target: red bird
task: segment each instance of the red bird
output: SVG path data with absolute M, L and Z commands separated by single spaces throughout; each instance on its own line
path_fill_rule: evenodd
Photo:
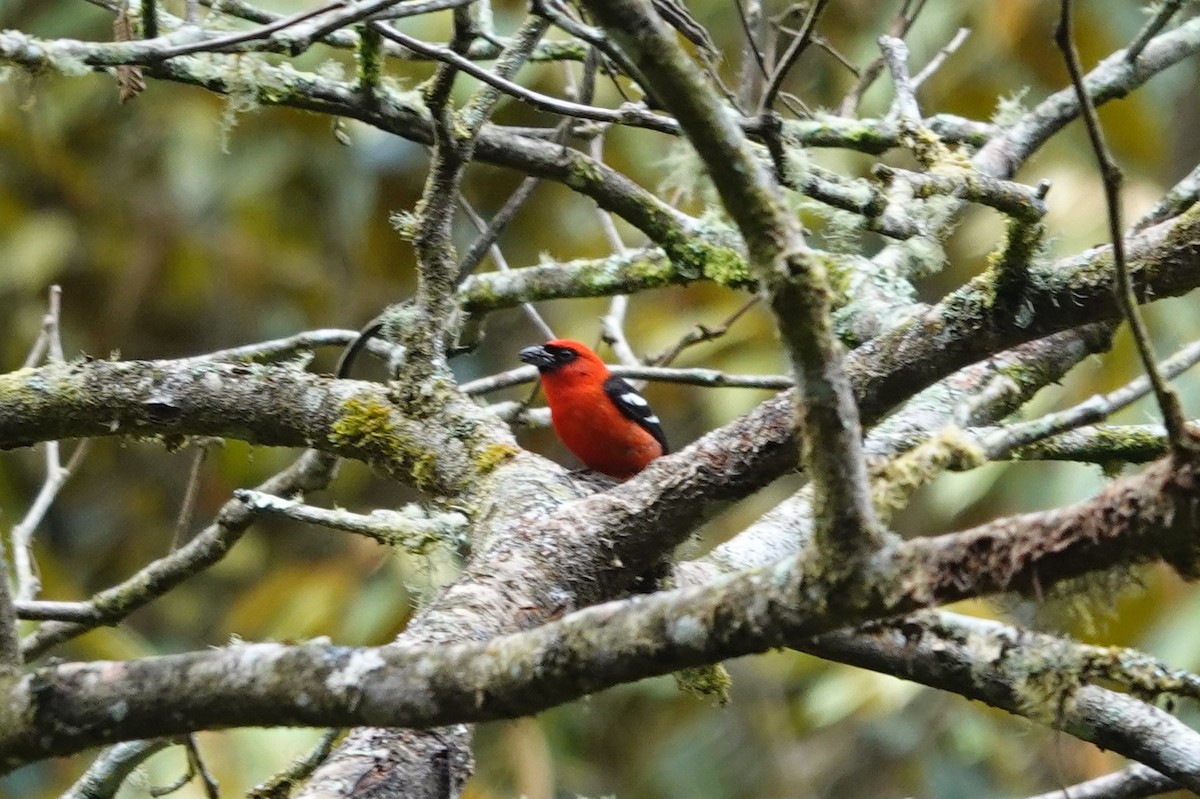
M 579 341 L 557 339 L 522 349 L 519 354 L 521 360 L 538 368 L 551 413 L 553 427 L 563 444 L 590 469 L 618 479 L 628 479 L 643 469 L 654 459 L 669 452 L 669 448 L 661 424 L 643 397 L 625 380 L 612 374 L 598 355 Z

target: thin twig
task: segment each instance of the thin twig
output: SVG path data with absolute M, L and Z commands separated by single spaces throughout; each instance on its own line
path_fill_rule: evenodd
M 1126 61 L 1130 63 L 1135 62 L 1150 41 L 1170 20 L 1179 10 L 1183 4 L 1184 0 L 1165 0 L 1155 15 L 1148 21 L 1138 33 L 1126 51 L 1125 56 Z
M 918 88 L 938 70 L 950 55 L 954 54 L 968 38 L 971 32 L 969 28 L 959 28 L 954 36 L 912 79 L 911 83 L 914 90 Z
M 531 302 L 522 302 L 521 307 L 531 321 L 548 340 L 557 338 L 552 329 Z M 459 195 L 459 202 L 460 206 L 481 235 L 481 239 L 488 236 L 489 226 L 475 210 L 460 190 Z M 510 271 L 510 267 L 499 246 L 493 238 L 487 249 L 498 269 L 505 272 Z M 521 187 L 528 183 L 536 180 L 528 177 Z M 521 190 L 520 187 L 510 200 L 517 197 Z
M 729 374 L 719 370 L 702 368 L 671 368 L 652 366 L 636 366 L 612 365 L 609 370 L 620 377 L 660 382 L 666 382 L 709 387 L 749 388 L 778 391 L 791 388 L 794 384 L 790 377 L 782 375 L 751 375 Z M 460 389 L 469 396 L 478 396 L 522 384 L 531 383 L 537 379 L 536 368 L 524 366 L 461 384 Z
M 1081 426 L 1101 421 L 1146 395 L 1152 389 L 1148 377 L 1142 376 L 1118 389 L 1103 395 L 1095 395 L 1073 407 L 1032 420 L 1003 427 L 982 441 L 988 459 L 1003 457 L 1015 450 Z M 1168 379 L 1175 377 L 1200 362 L 1200 341 L 1183 348 L 1162 363 L 1160 369 L 1163 376 Z
M 104 751 L 59 799 L 112 799 L 121 788 L 126 779 L 145 761 L 158 752 L 175 744 L 174 740 L 163 738 L 131 741 L 114 745 Z
M 11 537 L 16 583 L 16 601 L 27 601 L 35 599 L 41 588 L 36 562 L 32 550 L 33 537 L 67 479 L 78 468 L 91 446 L 86 438 L 77 445 L 66 468 L 62 466 L 59 441 L 46 441 L 44 447 L 45 478 L 41 488 L 22 520 L 12 528 Z M 65 359 L 61 336 L 61 302 L 62 294 L 60 286 L 54 285 L 49 289 L 48 310 L 43 319 L 42 331 L 26 363 L 37 354 L 36 364 L 43 354 L 53 363 L 61 363 Z
M 386 38 L 435 60 L 455 67 L 486 84 L 537 109 L 579 119 L 585 119 L 613 124 L 631 125 L 667 133 L 678 134 L 678 124 L 673 120 L 647 111 L 635 106 L 625 106 L 615 110 L 580 104 L 536 92 L 498 75 L 450 49 L 441 46 L 428 44 L 408 35 L 389 25 L 381 24 L 377 27 Z
M 318 329 L 299 333 L 287 337 L 218 350 L 195 356 L 191 360 L 248 361 L 285 357 L 324 346 L 343 347 L 355 341 L 359 336 L 359 331 L 335 329 Z M 396 356 L 397 346 L 376 338 L 365 342 L 366 349 L 377 358 L 388 361 Z
M 1170 778 L 1151 768 L 1140 763 L 1135 763 L 1122 770 L 1084 782 L 1060 788 L 1030 797 L 1027 799 L 1142 799 L 1180 790 L 1182 786 Z
M 180 790 L 199 775 L 206 799 L 219 799 L 219 788 L 217 782 L 208 769 L 198 749 L 194 735 L 190 734 L 183 737 L 181 742 L 185 749 L 187 764 L 186 772 L 174 782 L 162 787 L 150 788 L 148 792 L 150 796 L 155 798 L 167 796 Z
M 1132 228 L 1133 233 L 1139 232 L 1150 226 L 1166 220 L 1181 213 L 1200 201 L 1200 165 L 1198 165 L 1166 193 Z
M 455 541 L 461 538 L 467 524 L 466 517 L 457 512 L 423 513 L 413 509 L 400 512 L 377 509 L 367 516 L 340 509 L 325 509 L 260 491 L 237 489 L 233 496 L 255 514 L 275 516 L 361 535 L 388 546 L 398 546 L 410 551 L 416 551 L 435 541 Z
M 1053 35 L 1068 69 L 1091 145 L 1099 166 L 1104 189 L 1116 280 L 1114 288 L 1118 305 L 1129 325 L 1143 367 L 1150 382 L 1171 441 L 1172 451 L 1181 456 L 1187 451 L 1188 435 L 1184 416 L 1178 396 L 1168 384 L 1158 369 L 1145 325 L 1139 311 L 1126 258 L 1123 225 L 1121 217 L 1120 192 L 1123 175 L 1108 149 L 1091 97 L 1086 88 L 1074 41 L 1071 0 L 1062 0 L 1060 18 Z
M 221 442 L 221 439 L 210 439 L 199 442 L 197 451 L 190 468 L 183 501 L 182 500 L 170 546 L 170 551 L 175 551 L 186 543 L 191 526 L 198 497 L 201 479 L 201 470 L 212 448 Z
M 42 588 L 36 563 L 32 551 L 33 538 L 38 527 L 44 519 L 58 494 L 69 478 L 78 468 L 90 450 L 90 439 L 84 439 L 77 444 L 66 466 L 60 464 L 57 442 L 46 442 L 46 475 L 41 489 L 23 518 L 11 531 L 11 537 L 18 589 L 16 596 L 18 600 L 34 600 Z
M 59 324 L 61 313 L 61 287 L 53 284 L 48 291 L 48 309 L 43 318 L 39 335 L 25 361 L 22 367 L 29 368 L 37 365 L 47 353 L 51 353 L 51 357 L 59 361 L 63 361 L 63 352 L 61 341 Z
M 717 339 L 727 334 L 731 326 L 735 323 L 760 302 L 762 295 L 755 294 L 748 299 L 716 327 L 711 328 L 701 324 L 696 326 L 679 339 L 677 343 L 651 360 L 654 367 L 665 367 L 674 362 L 677 357 L 686 349 L 697 344 L 703 343 Z
M 882 72 L 884 65 L 884 60 L 882 56 L 872 61 L 868 66 L 858 71 L 858 79 L 853 87 L 845 96 L 840 104 L 839 115 L 845 117 L 855 116 L 862 98 Z M 904 4 L 893 21 L 888 34 L 895 38 L 904 38 L 925 6 L 925 0 L 907 0 Z
M 217 781 L 210 772 L 198 748 L 194 735 L 188 735 L 184 743 L 191 769 L 200 777 L 207 799 L 219 799 L 219 789 Z
M 787 75 L 810 42 L 816 25 L 829 0 L 814 0 L 809 7 L 806 17 L 800 31 L 793 39 L 771 75 L 758 108 L 758 114 L 764 113 L 772 108 Z
M 635 353 L 626 335 L 624 328 L 629 305 L 629 298 L 627 294 L 614 295 L 610 301 L 607 313 L 601 319 L 601 334 L 604 341 L 609 344 L 621 365 L 635 367 L 642 366 L 643 362 Z M 628 250 L 610 214 L 597 206 L 596 213 L 602 230 L 613 252 L 620 255 L 626 254 Z M 602 136 L 589 141 L 589 153 L 594 160 L 602 163 L 604 155 L 604 140 Z M 641 388 L 640 382 L 634 384 L 635 388 Z
M 890 115 L 895 115 L 903 124 L 914 130 L 921 126 L 921 113 L 915 94 L 915 86 L 909 74 L 907 60 L 909 54 L 907 44 L 900 38 L 888 36 L 881 36 L 878 41 L 886 65 L 892 76 L 895 92 L 895 97 Z
M 769 71 L 759 42 L 760 28 L 763 22 L 763 12 L 761 0 L 747 0 L 747 5 L 743 5 L 742 0 L 735 0 L 735 6 L 744 36 L 742 55 L 742 63 L 739 69 L 739 98 L 743 107 L 750 106 L 758 82 L 769 77 Z
M 286 768 L 252 789 L 247 794 L 246 799 L 286 799 L 294 786 L 306 778 L 323 762 L 328 758 L 341 731 L 337 729 L 329 729 L 324 732 L 317 744 L 309 753 L 297 759 Z
M 267 39 L 273 34 L 290 28 L 315 17 L 345 6 L 343 0 L 333 0 L 323 5 L 281 18 L 250 31 L 243 31 L 201 41 L 182 44 L 164 49 L 155 55 L 158 59 L 163 60 L 201 52 L 219 53 L 240 44 Z

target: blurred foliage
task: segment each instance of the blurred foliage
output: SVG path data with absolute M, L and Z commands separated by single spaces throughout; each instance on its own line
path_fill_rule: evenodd
M 66 353 L 147 358 L 189 355 L 320 327 L 356 328 L 413 287 L 413 256 L 388 226 L 388 213 L 413 209 L 428 161 L 421 147 L 348 121 L 349 147 L 337 143 L 331 119 L 288 109 L 248 109 L 197 89 L 156 82 L 134 101 L 120 106 L 111 76 L 26 75 L 10 68 L 0 85 L 0 369 L 18 368 L 38 332 L 49 284 L 63 286 Z M 539 716 L 481 728 L 473 797 L 704 797 L 1018 796 L 1107 772 L 1121 764 L 1093 747 L 955 697 L 794 654 L 774 654 L 733 662 L 733 703 L 720 711 L 678 692 L 669 678 L 632 684 Z M 432 586 L 450 579 L 452 563 L 387 551 L 370 541 L 295 524 L 261 523 L 219 565 L 113 628 L 90 633 L 54 654 L 82 658 L 136 657 L 246 640 L 329 637 L 342 644 L 371 644 L 391 640 Z M 100 440 L 39 531 L 38 552 L 48 599 L 77 599 L 121 579 L 169 548 L 194 449 L 170 453 L 153 441 Z M 1065 73 L 1049 39 L 1056 4 L 1033 0 L 962 3 L 933 0 L 909 37 L 914 64 L 923 64 L 963 25 L 975 33 L 919 93 L 924 109 L 990 119 L 1003 99 L 1032 104 L 1064 85 Z M 1102 111 L 1107 133 L 1129 177 L 1126 201 L 1136 215 L 1198 160 L 1195 59 Z M 1162 570 L 1150 570 L 1099 618 L 1094 631 L 1073 612 L 996 602 L 971 607 L 1109 642 L 1142 646 L 1181 667 L 1200 668 L 1199 594 Z M 1004 513 L 1057 505 L 1092 493 L 1103 479 L 1095 467 L 1021 463 L 947 476 L 925 491 L 897 523 L 906 534 L 933 534 Z M 1037 156 L 1020 177 L 1054 181 L 1049 200 L 1055 252 L 1070 252 L 1103 239 L 1101 195 L 1080 127 L 1074 126 Z M 542 185 L 500 242 L 513 266 L 607 252 L 591 203 L 556 185 Z M 639 352 L 658 353 L 696 324 L 717 325 L 743 298 L 710 285 L 634 297 L 628 334 Z M 241 731 L 200 736 L 200 746 L 228 796 L 238 795 L 314 743 L 313 731 Z M 677 447 L 762 400 L 761 392 L 652 385 L 648 392 Z M 767 317 L 757 308 L 718 341 L 688 350 L 680 362 L 739 372 L 777 372 L 783 367 Z M 109 14 L 78 0 L 3 0 L 0 25 L 38 34 L 104 40 L 112 34 Z M 203 525 L 237 487 L 254 485 L 287 462 L 291 454 L 229 442 L 203 469 L 195 527 Z M 871 60 L 898 2 L 837 0 L 822 22 L 822 34 L 859 63 Z M 1001 228 L 995 213 L 968 212 L 949 243 L 952 267 L 921 286 L 931 299 L 978 273 Z M 1089 0 L 1079 12 L 1080 47 L 1089 65 L 1130 39 L 1144 18 L 1140 4 L 1123 0 Z M 539 336 L 519 311 L 489 317 L 477 351 L 455 362 L 463 379 L 515 366 L 514 351 Z M 1028 409 L 1034 414 L 1116 386 L 1137 374 L 1127 339 L 1110 354 L 1085 365 Z M 644 185 L 657 186 L 670 176 L 674 143 L 654 134 L 617 130 L 607 141 L 607 158 Z M 785 87 L 813 107 L 834 107 L 854 78 L 818 48 L 809 49 Z M 18 522 L 43 479 L 40 450 L 0 456 L 0 529 Z M 399 506 L 409 495 L 358 464 L 347 464 L 322 502 L 357 509 Z M 78 757 L 26 768 L 0 782 L 0 794 L 15 798 L 55 795 L 79 774 L 88 761 Z M 726 52 L 722 71 L 732 83 L 738 69 L 741 30 L 728 1 L 689 0 Z M 734 532 L 791 490 L 783 481 L 715 519 L 686 551 L 694 554 Z M 542 309 L 558 333 L 595 341 L 604 300 L 548 302 Z M 1199 334 L 1193 300 L 1164 302 L 1149 316 L 1164 352 Z M 498 209 L 522 176 L 482 165 L 469 172 L 466 193 L 485 215 Z M 155 757 L 121 795 L 140 796 L 180 774 L 183 754 L 173 749 Z M 864 174 L 871 159 L 821 151 L 812 157 L 849 174 Z M 543 64 L 525 72 L 540 91 L 562 90 L 562 67 Z M 445 14 L 405 22 L 408 32 L 433 40 L 446 31 Z M 349 63 L 346 53 L 314 52 L 301 59 L 304 69 L 336 69 Z M 430 66 L 391 64 L 387 74 L 410 87 L 430 73 Z M 547 118 L 509 101 L 499 117 L 505 122 L 544 123 Z M 865 98 L 864 114 L 885 109 L 891 88 L 881 79 Z M 526 445 L 567 461 L 548 432 L 527 434 Z M 499 28 L 511 29 L 520 3 L 508 0 L 496 7 Z M 1153 416 L 1142 403 L 1119 418 L 1140 422 Z M 1185 401 L 1194 414 L 1197 379 L 1184 379 Z M 321 352 L 312 368 L 329 371 L 336 353 Z M 262 4 L 283 12 L 306 6 L 298 0 Z M 600 84 L 600 102 L 620 101 L 609 84 Z

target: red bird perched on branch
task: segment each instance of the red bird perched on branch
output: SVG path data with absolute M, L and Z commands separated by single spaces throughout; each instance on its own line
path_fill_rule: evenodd
M 668 445 L 659 420 L 646 401 L 628 382 L 612 374 L 598 355 L 579 341 L 557 339 L 522 349 L 519 354 L 520 360 L 537 367 L 550 409 L 553 427 L 563 444 L 590 469 L 618 479 L 628 479 L 643 469 L 654 459 L 669 452 Z

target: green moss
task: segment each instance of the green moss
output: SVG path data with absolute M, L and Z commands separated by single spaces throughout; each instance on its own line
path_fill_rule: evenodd
M 673 675 L 680 690 L 702 699 L 711 700 L 716 706 L 726 706 L 730 700 L 730 690 L 732 686 L 732 679 L 726 668 L 721 664 L 712 664 L 680 670 Z
M 1168 252 L 1181 251 L 1187 252 L 1195 249 L 1197 245 L 1197 235 L 1200 228 L 1200 203 L 1196 203 L 1179 215 L 1165 239 L 1165 245 L 1163 249 Z
M 0 374 L 0 398 L 2 398 L 7 394 L 21 394 L 22 396 L 26 394 L 26 379 L 33 376 L 38 370 L 35 368 L 23 368 L 15 371 L 4 374 Z
M 474 456 L 473 460 L 476 471 L 481 475 L 489 473 L 502 463 L 520 453 L 520 448 L 510 443 L 497 442 L 483 446 Z
M 437 470 L 438 460 L 436 455 L 431 452 L 425 452 L 416 457 L 410 470 L 415 486 L 420 490 L 428 490 L 437 485 Z
M 988 255 L 987 262 L 989 266 L 998 276 L 1012 280 L 1024 280 L 1026 274 L 1041 256 L 1044 245 L 1045 227 L 1039 223 L 1031 224 L 1011 218 L 1007 223 L 1005 236 L 999 247 Z
M 705 258 L 702 268 L 704 277 L 721 285 L 733 288 L 753 287 L 756 283 L 745 258 L 738 252 L 730 247 L 710 247 L 705 254 Z
M 603 172 L 599 164 L 587 158 L 577 158 L 572 160 L 566 182 L 571 188 L 581 189 L 603 182 Z
M 369 461 L 396 475 L 412 479 L 413 484 L 418 490 L 434 493 L 444 493 L 454 488 L 444 484 L 438 453 L 410 442 L 397 428 L 393 419 L 394 407 L 373 398 L 351 398 L 342 404 L 343 416 L 332 425 L 328 439 L 336 447 L 357 451 Z
M 948 428 L 911 451 L 888 461 L 872 475 L 872 499 L 882 521 L 887 521 L 895 511 L 905 507 L 913 493 L 947 469 L 963 470 L 978 467 L 987 461 L 979 445 L 956 428 Z
M 338 446 L 364 450 L 381 453 L 392 451 L 397 438 L 395 427 L 392 418 L 392 407 L 371 398 L 363 399 L 355 397 L 345 401 L 342 406 L 343 416 L 332 425 L 329 437 L 330 442 Z
M 365 91 L 373 91 L 379 85 L 382 63 L 382 37 L 372 25 L 361 25 L 356 27 L 359 38 L 359 47 L 355 55 L 358 67 L 359 89 Z
M 662 287 L 673 283 L 674 270 L 669 260 L 651 254 L 651 257 L 641 257 L 633 259 L 626 264 L 624 270 L 638 285 L 648 288 Z

